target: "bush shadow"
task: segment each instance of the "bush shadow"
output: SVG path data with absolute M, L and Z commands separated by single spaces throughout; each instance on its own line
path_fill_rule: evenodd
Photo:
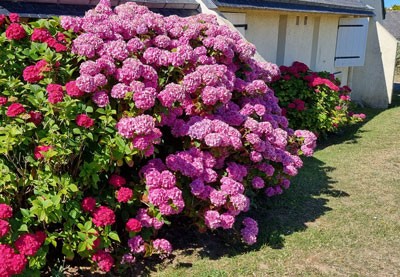
M 277 249 L 284 247 L 285 237 L 293 233 L 303 231 L 313 222 L 322 216 L 331 209 L 327 206 L 330 197 L 346 197 L 350 195 L 345 192 L 338 190 L 333 186 L 336 182 L 329 177 L 327 173 L 336 169 L 326 165 L 318 159 L 312 157 L 305 159 L 304 166 L 297 177 L 292 182 L 292 187 L 281 195 L 270 198 L 263 196 L 257 197 L 250 212 L 246 214 L 258 221 L 259 227 L 258 241 L 255 245 L 247 246 L 242 243 L 238 234 L 240 230 L 227 231 L 225 230 L 201 233 L 193 226 L 188 228 L 186 222 L 182 222 L 173 228 L 166 230 L 165 237 L 171 241 L 176 253 L 170 262 L 176 268 L 192 266 L 192 262 L 200 257 L 214 260 L 224 257 L 232 257 L 250 251 L 256 251 L 265 246 Z

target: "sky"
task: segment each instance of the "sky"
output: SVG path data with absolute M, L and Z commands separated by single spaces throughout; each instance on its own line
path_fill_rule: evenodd
M 390 7 L 394 5 L 400 5 L 400 0 L 384 0 L 385 2 L 385 7 Z

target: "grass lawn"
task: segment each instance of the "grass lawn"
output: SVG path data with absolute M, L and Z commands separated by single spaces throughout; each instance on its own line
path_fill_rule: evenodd
M 265 208 L 256 209 L 253 215 L 260 223 L 259 241 L 254 247 L 246 248 L 237 243 L 229 244 L 230 238 L 198 234 L 184 230 L 177 243 L 182 245 L 182 250 L 177 249 L 177 254 L 170 265 L 146 272 L 154 276 L 354 276 L 400 276 L 400 105 L 386 110 L 365 110 L 369 120 L 362 125 L 347 128 L 343 134 L 331 138 L 328 143 L 320 145 L 314 157 L 306 159 L 304 167 L 294 181 L 292 188 L 283 195 L 264 202 Z

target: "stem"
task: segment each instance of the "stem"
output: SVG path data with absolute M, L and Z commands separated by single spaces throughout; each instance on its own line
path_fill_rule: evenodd
M 7 159 L 15 168 L 22 178 L 23 176 L 24 178 L 24 172 L 22 171 L 21 170 L 15 163 L 8 154 L 7 152 L 5 155 Z

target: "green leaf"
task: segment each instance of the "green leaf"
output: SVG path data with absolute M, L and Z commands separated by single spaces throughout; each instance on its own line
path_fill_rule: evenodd
M 93 107 L 91 106 L 87 106 L 85 110 L 87 114 L 88 113 L 93 113 Z
M 94 140 L 93 135 L 92 133 L 87 133 L 86 135 L 89 139 L 93 141 Z
M 28 226 L 26 224 L 22 224 L 18 230 L 18 231 L 23 232 L 28 232 Z
M 64 244 L 62 248 L 62 254 L 64 254 L 65 255 L 67 259 L 71 260 L 73 259 L 75 255 L 73 251 L 72 251 L 70 246 L 68 244 Z
M 82 241 L 84 242 L 79 243 L 78 248 L 78 252 L 83 252 L 87 250 L 87 245 L 86 241 Z
M 92 221 L 87 221 L 84 225 L 84 229 L 88 231 L 92 228 Z
M 117 233 L 115 232 L 111 232 L 108 234 L 108 238 L 109 237 L 113 240 L 120 242 L 120 239 Z
M 78 192 L 79 191 L 78 187 L 74 184 L 70 184 L 68 187 L 69 190 L 74 193 L 74 192 Z

